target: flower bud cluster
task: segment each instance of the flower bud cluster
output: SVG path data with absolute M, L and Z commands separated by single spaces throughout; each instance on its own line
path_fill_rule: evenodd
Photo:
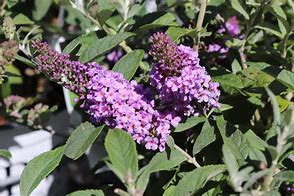
M 192 48 L 182 45 L 176 46 L 165 33 L 158 33 L 153 36 L 152 42 L 153 42 L 150 54 L 156 58 L 163 56 L 167 60 L 161 61 L 157 61 L 150 74 L 151 85 L 155 87 L 159 93 L 159 97 L 163 105 L 172 108 L 176 112 L 178 116 L 187 116 L 198 115 L 211 108 L 218 108 L 219 106 L 218 100 L 220 95 L 220 92 L 218 88 L 219 84 L 213 81 L 206 71 L 205 68 L 199 65 L 199 61 L 198 54 Z M 176 62 L 168 65 L 170 72 L 166 73 L 166 67 L 165 62 Z M 172 51 L 177 51 L 175 56 Z M 164 56 L 172 54 L 172 56 Z

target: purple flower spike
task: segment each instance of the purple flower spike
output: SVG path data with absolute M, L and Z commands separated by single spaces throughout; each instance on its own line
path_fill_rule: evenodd
M 220 95 L 220 92 L 218 88 L 219 84 L 215 82 L 212 82 L 211 78 L 206 71 L 205 68 L 199 65 L 198 53 L 191 48 L 183 45 L 176 46 L 165 33 L 158 33 L 152 36 L 153 45 L 150 54 L 155 57 L 156 62 L 150 74 L 151 85 L 155 87 L 159 93 L 159 97 L 163 105 L 170 108 L 173 108 L 175 116 L 189 116 L 202 114 L 205 111 L 212 108 L 218 108 L 219 106 L 218 100 Z M 163 57 L 162 60 L 158 58 Z M 166 63 L 170 63 L 167 66 Z
M 68 54 L 60 54 L 49 47 L 47 43 L 43 43 L 38 41 L 33 41 L 32 46 L 36 49 L 35 58 L 38 64 L 37 69 L 48 75 L 50 79 L 64 86 L 79 95 L 78 101 L 82 102 L 81 106 L 90 116 L 91 121 L 95 124 L 99 124 L 103 123 L 112 128 L 119 128 L 128 132 L 134 139 L 138 143 L 144 145 L 147 149 L 154 150 L 164 151 L 166 142 L 172 125 L 177 125 L 180 120 L 180 118 L 171 113 L 162 112 L 155 109 L 153 97 L 149 89 L 145 89 L 134 81 L 130 82 L 124 79 L 122 74 L 105 69 L 95 62 L 84 64 L 77 61 L 71 61 Z

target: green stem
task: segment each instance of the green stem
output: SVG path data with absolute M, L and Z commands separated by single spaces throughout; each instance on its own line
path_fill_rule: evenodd
M 199 12 L 196 25 L 196 30 L 197 34 L 196 41 L 194 46 L 194 50 L 198 52 L 199 48 L 200 40 L 201 36 L 200 33 L 202 26 L 205 14 L 207 4 L 207 0 L 199 0 L 200 8 L 199 7 Z
M 257 17 L 260 13 L 260 12 L 264 7 L 265 5 L 264 0 L 259 7 L 257 9 L 252 18 L 251 17 L 246 28 L 246 32 L 245 30 L 243 41 L 241 46 L 239 50 L 239 53 L 241 62 L 243 69 L 246 69 L 248 66 L 246 62 L 245 48 L 246 42 L 250 32 L 254 26 L 254 22 L 255 22 Z
M 195 157 L 191 157 L 188 153 L 175 144 L 174 143 L 174 148 L 179 152 L 185 156 L 188 162 L 193 164 L 198 168 L 200 168 L 201 167 L 199 163 L 196 161 Z

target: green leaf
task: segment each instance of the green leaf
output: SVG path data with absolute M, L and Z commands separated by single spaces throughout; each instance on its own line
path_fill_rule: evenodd
M 173 193 L 175 189 L 176 186 L 172 185 L 170 186 L 166 189 L 165 190 L 163 194 L 163 196 L 169 196 L 173 195 Z
M 224 161 L 228 170 L 230 178 L 231 181 L 235 191 L 240 191 L 241 187 L 240 188 L 240 184 L 239 171 L 238 173 L 239 166 L 237 162 L 236 157 L 234 157 L 234 155 L 233 151 L 232 151 L 230 146 L 225 143 L 223 146 L 222 150 L 223 152 Z
M 244 4 L 239 1 L 241 0 L 231 0 L 231 4 L 234 9 L 245 17 L 245 19 L 249 20 L 249 16 L 247 12 Z
M 101 132 L 103 130 L 104 126 L 102 126 L 95 128 L 92 124 L 88 122 L 84 122 L 76 128 L 74 132 L 71 134 L 66 143 L 65 147 L 64 154 L 70 158 L 74 159 L 78 159 L 90 146 L 96 139 Z
M 96 190 L 90 189 L 88 190 L 83 190 L 72 192 L 74 193 L 67 194 L 67 196 L 104 196 L 104 195 L 103 191 L 99 190 Z
M 216 122 L 220 132 L 221 136 L 223 140 L 226 145 L 230 146 L 230 148 L 234 155 L 237 159 L 238 161 L 242 163 L 244 160 L 243 154 L 242 154 L 240 150 L 242 150 L 237 145 L 232 138 L 227 136 L 227 132 L 228 132 L 230 128 L 236 128 L 234 126 L 228 123 L 224 120 L 223 116 L 219 116 L 221 117 L 218 117 Z
M 219 6 L 225 2 L 225 0 L 208 0 L 208 6 Z
M 287 17 L 285 13 L 281 7 L 281 6 L 276 3 L 272 3 L 274 4 L 271 4 L 271 11 L 276 17 L 278 21 L 278 24 L 280 31 L 284 37 L 286 35 L 289 30 L 290 32 L 290 26 L 287 20 Z
M 181 132 L 191 128 L 198 124 L 202 122 L 205 122 L 206 120 L 206 118 L 204 117 L 200 117 L 192 116 L 194 117 L 190 117 L 183 123 L 181 123 L 176 127 L 175 132 Z
M 191 29 L 178 27 L 169 27 L 167 31 L 167 33 L 172 40 L 175 41 L 180 38 L 187 35 L 195 34 L 196 32 L 196 30 L 195 29 Z
M 263 107 L 264 107 L 264 104 L 259 97 L 253 96 L 252 96 L 247 99 L 250 103 Z
M 244 135 L 244 136 L 246 139 L 249 146 L 256 150 L 261 150 L 263 151 L 267 145 L 267 143 L 255 134 L 252 130 L 248 130 Z
M 76 55 L 79 56 L 87 49 L 90 45 L 91 44 L 98 40 L 98 38 L 95 32 L 91 32 L 84 35 L 82 35 L 74 39 L 68 44 L 66 46 L 63 50 L 63 53 L 67 53 L 68 54 L 72 52 L 77 46 L 81 45 L 81 46 L 79 50 Z
M 8 159 L 12 157 L 11 153 L 7 150 L 3 149 L 0 149 L 0 156 Z
M 17 60 L 21 61 L 21 62 L 26 64 L 27 65 L 31 66 L 33 68 L 37 67 L 36 66 L 33 62 L 28 59 L 23 57 L 19 55 L 17 55 L 16 58 Z
M 193 149 L 193 153 L 194 155 L 198 153 L 204 148 L 216 140 L 216 136 L 214 132 L 214 128 L 211 126 L 210 125 L 208 121 L 206 121 L 203 126 L 201 132 L 197 138 L 194 144 Z
M 287 20 L 287 17 L 285 13 L 281 7 L 282 6 L 277 5 L 279 4 L 273 3 L 275 4 L 271 4 L 271 7 L 276 15 L 284 19 L 285 20 Z
M 140 29 L 149 29 L 161 27 L 168 26 L 179 26 L 179 24 L 175 22 L 176 20 L 176 16 L 174 14 L 170 13 L 166 13 L 166 14 L 153 21 L 152 23 L 141 26 Z
M 274 118 L 274 123 L 275 125 L 279 125 L 281 122 L 281 118 L 280 113 L 279 106 L 277 102 L 276 98 L 272 91 L 267 87 L 265 89 L 269 96 L 271 100 L 273 110 Z
M 41 20 L 46 14 L 48 11 L 52 3 L 52 0 L 35 0 L 35 8 L 32 13 L 34 19 L 37 21 Z
M 264 169 L 250 175 L 250 176 L 247 181 L 243 186 L 243 189 L 246 190 L 253 186 L 259 179 L 267 175 L 270 171 L 270 169 L 266 168 L 268 169 Z M 242 175 L 240 175 L 241 171 L 239 174 L 240 178 L 242 178 Z M 244 168 L 243 170 L 245 170 Z
M 135 143 L 131 136 L 126 132 L 122 130 L 118 129 L 112 129 L 114 130 L 109 130 L 109 131 L 105 139 L 105 147 L 109 157 L 112 166 L 115 170 L 116 175 L 124 182 L 126 176 L 130 175 L 133 177 L 137 174 L 138 168 L 138 157 Z
M 59 164 L 62 158 L 63 154 L 64 146 L 62 146 L 55 149 L 41 154 L 30 161 L 29 161 L 27 165 L 23 171 L 20 178 L 20 192 L 22 196 L 29 196 L 32 191 L 36 188 L 41 181 L 42 180 L 50 174 Z
M 22 79 L 20 70 L 16 67 L 14 65 L 10 64 L 5 67 L 6 71 L 5 75 L 9 76 L 8 77 L 8 80 L 10 84 L 20 84 L 24 81 Z
M 278 27 L 270 23 L 266 22 L 264 22 L 260 23 L 260 24 L 256 26 L 256 28 L 264 30 L 266 32 L 268 32 L 272 34 L 278 36 L 276 37 L 282 38 L 284 37 L 282 33 L 279 31 Z
M 235 74 L 240 71 L 242 71 L 242 68 L 239 62 L 237 61 L 239 60 L 234 59 L 234 60 L 231 66 L 232 68 L 232 72 Z
M 10 8 L 17 4 L 18 2 L 18 0 L 7 0 L 8 9 L 9 8 Z
M 169 170 L 177 166 L 181 163 L 187 159 L 184 155 L 172 148 L 169 149 L 163 152 L 158 152 L 151 160 L 148 165 L 147 165 L 140 170 L 140 175 L 137 181 L 137 186 L 140 190 L 140 191 L 144 192 L 147 186 L 149 179 L 149 177 L 151 173 L 165 170 Z
M 284 69 L 278 74 L 277 79 L 279 81 L 286 86 L 292 89 L 293 91 L 294 89 L 294 73 Z
M 76 25 L 80 27 L 84 31 L 86 31 L 90 29 L 92 30 L 93 29 L 93 25 L 90 19 L 89 19 L 81 13 L 81 12 L 74 8 L 68 3 L 64 3 L 63 5 L 65 10 L 65 22 L 68 24 L 72 25 Z
M 224 111 L 229 110 L 233 108 L 234 107 L 228 104 L 221 103 L 221 107 L 220 105 L 219 111 L 222 111 L 220 112 Z
M 135 50 L 131 52 L 122 57 L 115 65 L 112 70 L 113 71 L 117 72 L 122 73 L 125 79 L 129 80 L 133 77 L 136 72 L 139 65 L 144 55 L 144 50 Z
M 15 25 L 30 25 L 34 24 L 34 22 L 28 18 L 28 17 L 23 14 L 19 13 L 21 14 L 16 15 L 13 19 L 13 21 Z
M 4 98 L 8 97 L 11 93 L 11 87 L 9 82 L 8 81 L 4 81 L 0 86 L 1 93 L 1 97 Z
M 294 183 L 294 171 L 290 170 L 288 170 L 280 172 L 274 176 L 274 178 L 280 181 L 292 183 Z
M 245 87 L 244 86 L 242 80 L 236 75 L 232 73 L 228 74 L 226 74 L 219 76 L 214 77 L 213 79 L 218 82 L 219 82 L 224 91 L 225 91 L 231 94 L 235 92 L 236 92 L 237 89 L 241 89 Z
M 102 25 L 106 22 L 105 21 L 109 19 L 113 12 L 114 12 L 115 8 L 109 0 L 99 0 L 99 4 L 98 9 L 97 17 L 100 24 L 101 25 Z
M 210 165 L 199 168 L 187 173 L 179 182 L 175 188 L 173 196 L 194 195 L 192 194 L 196 192 L 200 189 L 210 180 L 217 176 L 225 171 L 225 166 L 223 165 Z
M 82 63 L 88 62 L 89 61 L 102 54 L 107 51 L 116 46 L 123 41 L 128 38 L 134 35 L 133 33 L 125 32 L 123 33 L 121 33 L 114 35 L 107 36 L 103 38 L 99 39 L 90 45 L 81 55 L 79 59 Z
M 285 99 L 280 96 L 275 96 L 278 104 L 280 113 L 281 113 L 286 110 L 290 103 L 287 99 Z

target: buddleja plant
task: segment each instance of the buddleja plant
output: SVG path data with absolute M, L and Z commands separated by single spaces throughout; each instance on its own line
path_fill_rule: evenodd
M 35 1 L 35 9 L 32 13 L 33 20 L 22 14 L 16 12 L 18 6 L 23 6 L 27 3 L 7 0 L 3 3 L 1 13 L 5 18 L 2 29 L 5 39 L 18 44 L 21 51 L 18 55 L 14 52 L 8 62 L 5 50 L 6 45 L 1 44 L 1 59 L 6 60 L 1 69 L 3 78 L 10 77 L 4 66 L 16 60 L 29 65 L 52 81 L 71 91 L 71 95 L 75 97 L 75 108 L 85 116 L 84 120 L 59 147 L 35 157 L 26 166 L 21 176 L 20 189 L 22 196 L 30 195 L 42 180 L 61 164 L 64 156 L 77 160 L 92 146 L 98 137 L 102 137 L 107 155 L 98 165 L 106 165 L 117 177 L 122 184 L 113 179 L 113 183 L 93 189 L 76 191 L 68 195 L 106 195 L 114 193 L 121 195 L 283 195 L 293 193 L 294 172 L 290 169 L 293 164 L 294 113 L 293 96 L 294 83 L 293 64 L 293 21 L 294 5 L 292 1 L 248 1 L 232 0 L 228 2 L 223 0 L 177 1 L 170 0 L 159 2 L 153 12 L 148 11 L 152 6 L 149 1 L 131 1 L 127 0 L 109 1 Z M 55 134 L 38 119 L 49 107 L 36 107 L 31 128 L 41 128 Z M 55 23 L 51 24 L 54 28 L 46 26 L 42 21 L 48 21 L 50 9 L 57 9 L 59 13 Z M 2 98 L 9 96 L 9 80 L 3 80 L 2 88 Z M 7 106 L 7 98 L 2 101 L 10 117 L 14 104 Z M 58 51 L 60 47 L 56 40 L 66 39 L 65 46 L 62 52 Z M 47 40 L 54 43 L 54 47 L 47 42 L 42 41 L 40 34 L 41 27 Z M 9 159 L 9 152 L 0 151 L 5 156 Z M 35 24 L 42 25 L 38 29 Z

